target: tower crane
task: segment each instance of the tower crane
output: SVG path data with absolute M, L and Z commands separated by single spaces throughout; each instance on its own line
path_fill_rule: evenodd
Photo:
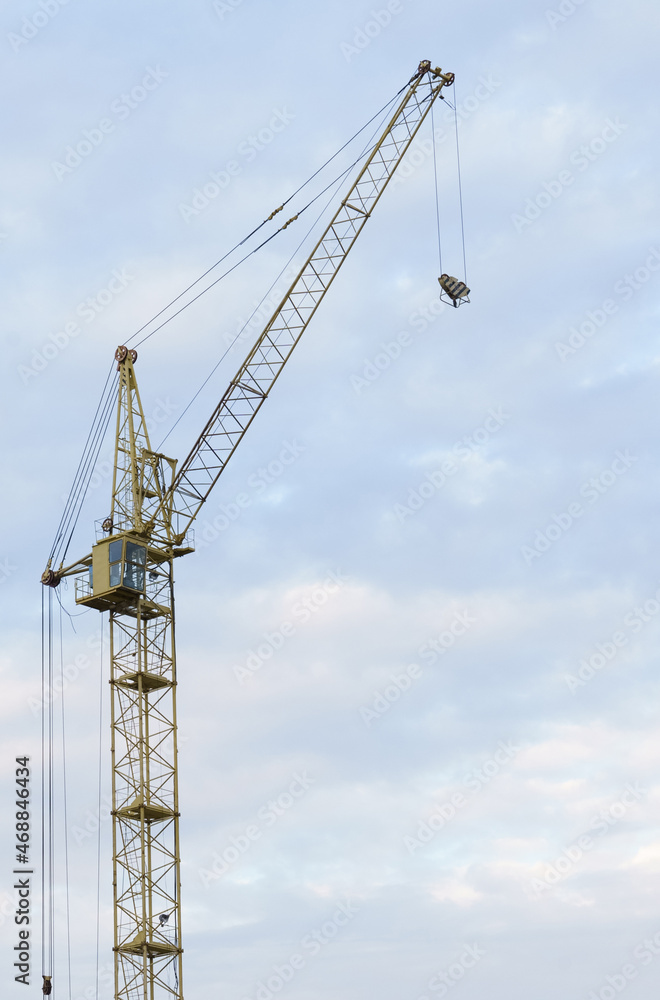
M 114 916 L 114 987 L 116 1000 L 183 1000 L 177 741 L 174 560 L 194 550 L 190 529 L 223 470 L 270 392 L 435 101 L 455 77 L 422 60 L 393 114 L 317 243 L 226 390 L 182 464 L 152 448 L 135 375 L 136 351 L 125 346 L 117 348 L 118 394 L 111 510 L 90 553 L 67 566 L 48 564 L 41 582 L 55 588 L 64 577 L 75 576 L 75 603 L 109 613 L 111 709 L 113 893 Z M 442 289 L 457 304 L 468 292 L 465 285 L 443 274 Z M 51 989 L 52 967 L 44 968 L 44 992 Z

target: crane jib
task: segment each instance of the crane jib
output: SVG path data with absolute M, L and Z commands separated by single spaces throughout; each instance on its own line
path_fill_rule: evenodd
M 277 379 L 398 166 L 443 87 L 451 85 L 455 76 L 432 68 L 430 62 L 423 61 L 352 185 L 314 248 L 233 379 L 180 468 L 162 503 L 171 505 L 176 540 L 180 541 L 186 533 Z M 159 516 L 157 511 L 151 523 Z

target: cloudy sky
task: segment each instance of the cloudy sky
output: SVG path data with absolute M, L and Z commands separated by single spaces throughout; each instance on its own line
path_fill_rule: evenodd
M 660 265 L 657 80 L 658 8 L 648 0 L 551 0 L 330 2 L 7 0 L 0 13 L 4 102 L 0 244 L 3 274 L 2 700 L 0 929 L 4 993 L 23 997 L 11 969 L 14 757 L 30 753 L 38 790 L 40 577 L 114 349 L 256 226 L 404 86 L 423 57 L 456 74 L 470 306 L 440 310 L 431 122 L 383 199 L 273 392 L 199 518 L 196 551 L 177 566 L 180 761 L 185 996 L 259 1000 L 416 1000 L 447 995 L 465 1000 L 656 998 L 660 976 L 660 801 L 657 654 L 660 631 L 657 306 Z M 98 653 L 100 615 L 93 610 L 64 624 L 64 663 L 78 665 L 64 695 L 67 741 L 73 1000 L 94 996 L 99 689 L 104 696 L 101 838 L 101 992 L 106 1000 L 112 941 L 107 670 Z M 143 345 L 136 368 L 155 445 L 166 435 L 307 233 L 307 216 Z M 454 123 L 443 106 L 435 114 L 443 268 L 462 277 Z M 166 451 L 183 458 L 251 341 L 243 337 L 168 438 Z M 109 504 L 108 439 L 69 555 L 87 553 Z M 68 996 L 65 939 L 58 934 L 58 996 Z M 58 932 L 65 925 L 59 808 Z M 350 162 L 350 151 L 308 189 L 313 195 Z M 240 856 L 230 849 L 256 827 L 258 833 Z M 61 594 L 67 611 L 77 613 L 71 586 Z

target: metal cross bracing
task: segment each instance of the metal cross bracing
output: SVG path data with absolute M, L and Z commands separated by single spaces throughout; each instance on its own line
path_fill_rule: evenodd
M 182 946 L 180 932 L 179 816 L 176 759 L 176 676 L 174 638 L 172 558 L 164 562 L 146 562 L 146 572 L 158 574 L 156 585 L 151 587 L 143 617 L 142 601 L 138 601 L 135 617 L 117 611 L 110 614 L 113 840 L 113 887 L 115 918 L 115 965 L 116 997 L 127 1000 L 182 997 Z
M 117 1000 L 162 1000 L 182 997 L 182 954 L 180 910 L 179 812 L 177 778 L 176 674 L 174 630 L 173 553 L 159 547 L 169 541 L 168 507 L 162 505 L 165 469 L 173 473 L 174 462 L 152 452 L 134 372 L 135 353 L 120 349 L 117 353 L 119 380 L 112 513 L 104 527 L 117 546 L 122 546 L 117 575 L 120 592 L 109 592 L 104 599 L 110 604 L 111 716 L 115 994 Z M 160 514 L 150 533 L 144 533 L 144 518 L 158 500 Z
M 138 356 L 136 351 L 121 347 L 116 353 L 119 375 L 119 403 L 117 416 L 112 508 L 111 516 L 103 525 L 104 530 L 127 530 L 146 531 L 149 537 L 166 545 L 172 541 L 172 510 L 171 492 L 176 461 L 151 450 L 146 424 L 139 397 L 133 365 Z
M 169 496 L 173 501 L 173 529 L 178 542 L 182 540 L 239 442 L 266 398 L 373 210 L 398 165 L 442 89 L 453 82 L 453 74 L 431 69 L 430 63 L 423 62 L 347 194 L 264 330 L 236 374 L 176 476 Z
M 434 102 L 454 77 L 423 61 L 349 191 L 225 393 L 177 474 L 175 460 L 152 450 L 135 377 L 136 352 L 120 346 L 116 353 L 119 376 L 112 507 L 91 553 L 71 565 L 54 570 L 49 563 L 41 581 L 55 587 L 64 576 L 76 575 L 76 603 L 109 612 L 112 751 L 112 780 L 115 1000 L 183 1000 L 177 753 L 174 559 L 193 550 L 188 535 L 195 517 L 274 384 Z

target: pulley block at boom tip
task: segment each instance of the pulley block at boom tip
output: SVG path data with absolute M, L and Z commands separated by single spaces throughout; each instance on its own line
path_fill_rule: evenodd
M 123 345 L 121 345 L 116 349 L 114 357 L 117 362 L 117 371 L 120 371 L 120 365 L 129 355 L 132 362 L 135 363 L 139 353 L 134 349 L 130 349 Z

